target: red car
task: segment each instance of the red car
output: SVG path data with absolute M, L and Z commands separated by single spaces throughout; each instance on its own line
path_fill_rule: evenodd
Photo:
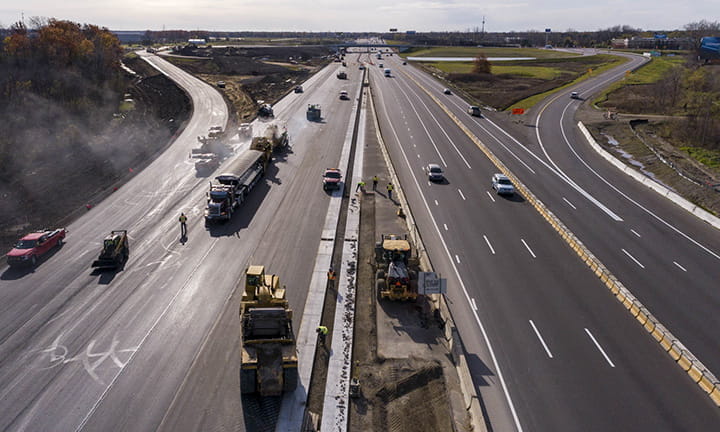
M 61 246 L 66 235 L 66 229 L 60 227 L 60 229 L 41 231 L 31 233 L 21 238 L 15 246 L 7 255 L 7 262 L 10 267 L 27 265 L 35 267 L 39 258 L 53 248 Z

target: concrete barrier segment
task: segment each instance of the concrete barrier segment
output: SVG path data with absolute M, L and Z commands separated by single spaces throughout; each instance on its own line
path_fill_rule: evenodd
M 681 354 L 678 360 L 677 361 L 678 365 L 685 371 L 688 372 L 692 365 L 693 358 L 689 357 L 686 352 L 681 352 Z
M 693 362 L 690 367 L 687 372 L 688 372 L 688 374 L 694 382 L 699 383 L 699 382 L 703 377 L 703 370 L 695 364 Z
M 581 121 L 577 123 L 579 128 L 591 147 L 601 156 L 630 176 L 687 211 L 714 227 L 720 230 L 720 218 L 710 213 L 684 198 L 675 192 L 658 183 L 634 169 L 626 165 L 600 146 Z
M 718 407 L 720 407 L 720 384 L 716 383 L 715 382 L 715 387 L 712 392 L 708 393 L 710 397 Z

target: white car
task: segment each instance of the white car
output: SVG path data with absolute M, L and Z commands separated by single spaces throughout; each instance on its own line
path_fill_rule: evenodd
M 428 174 L 428 179 L 433 182 L 438 181 L 443 181 L 444 177 L 443 171 L 441 167 L 437 164 L 432 163 L 427 165 L 426 170 Z
M 451 95 L 452 93 L 450 89 L 448 88 L 444 88 L 443 93 L 447 95 Z
M 508 177 L 501 173 L 497 173 L 492 176 L 492 187 L 498 195 L 512 195 L 515 193 L 515 189 L 512 183 Z

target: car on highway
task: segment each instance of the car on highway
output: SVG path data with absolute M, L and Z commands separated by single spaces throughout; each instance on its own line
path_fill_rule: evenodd
M 344 90 L 340 91 L 339 99 L 341 100 L 349 100 L 348 92 Z
M 379 68 L 384 68 L 384 64 L 383 63 L 379 63 Z
M 328 190 L 334 190 L 339 188 L 341 183 L 342 178 L 342 174 L 340 169 L 334 168 L 327 168 L 323 175 L 323 189 L 327 191 Z
M 262 104 L 259 109 L 258 114 L 259 116 L 264 117 L 274 117 L 274 112 L 272 106 L 269 104 Z
M 492 176 L 492 187 L 498 195 L 512 195 L 515 193 L 515 189 L 510 179 L 502 173 L 497 173 Z
M 444 88 L 443 93 L 447 95 L 451 95 L 452 93 L 452 91 L 448 88 Z
M 403 60 L 402 65 L 407 65 L 407 63 L 408 62 L 404 61 Z
M 303 93 L 304 90 L 303 89 L 302 85 L 298 85 L 294 88 L 294 92 L 297 93 Z
M 36 267 L 38 259 L 55 247 L 60 247 L 63 243 L 67 231 L 63 228 L 52 230 L 45 230 L 31 233 L 26 235 L 19 240 L 11 251 L 6 256 L 8 265 L 12 267 L 27 266 Z
M 218 81 L 217 83 L 217 87 L 220 88 L 225 88 L 226 86 L 226 85 L 225 81 Z
M 469 106 L 467 112 L 472 116 L 482 117 L 481 111 L 480 107 L 476 106 Z
M 426 170 L 428 177 L 429 181 L 438 182 L 444 180 L 444 174 L 442 169 L 439 164 L 431 163 L 427 165 Z
M 579 93 L 577 92 L 571 92 L 570 97 L 573 99 L 580 99 Z
M 365 68 L 365 66 L 361 64 L 358 69 L 360 70 L 364 70 Z

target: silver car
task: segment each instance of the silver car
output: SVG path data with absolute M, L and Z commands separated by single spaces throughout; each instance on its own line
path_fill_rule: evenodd
M 444 177 L 443 171 L 441 167 L 437 164 L 431 163 L 426 168 L 428 175 L 428 179 L 431 181 L 443 181 Z
M 515 193 L 515 189 L 512 183 L 508 177 L 501 173 L 497 173 L 492 176 L 492 187 L 498 195 L 512 195 Z

